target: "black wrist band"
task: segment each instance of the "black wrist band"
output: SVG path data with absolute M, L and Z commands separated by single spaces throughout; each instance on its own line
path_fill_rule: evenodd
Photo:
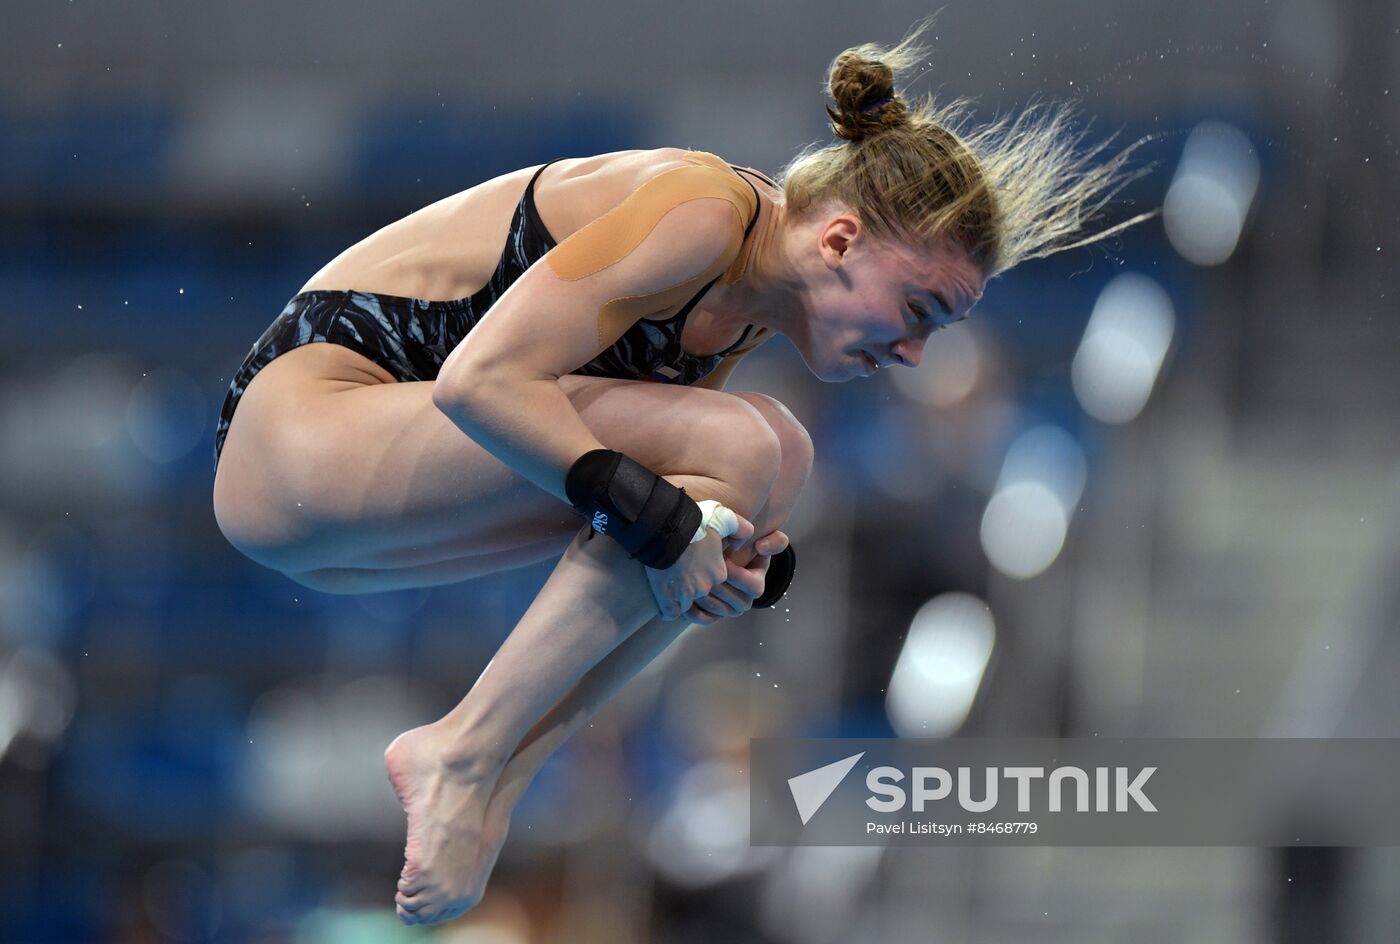
M 784 596 L 792 581 L 795 571 L 795 553 L 790 545 L 781 552 L 770 559 L 765 579 L 765 590 L 753 603 L 753 608 L 765 608 L 772 607 Z
M 623 454 L 612 450 L 599 449 L 586 453 L 573 464 L 566 475 L 565 492 L 571 503 L 588 521 L 591 528 L 614 539 L 633 557 L 648 567 L 664 569 L 673 565 L 685 550 L 701 523 L 702 515 L 698 506 L 685 492 Z

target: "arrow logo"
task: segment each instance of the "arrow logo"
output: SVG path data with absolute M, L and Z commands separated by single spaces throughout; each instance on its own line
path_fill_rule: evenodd
M 844 779 L 864 753 L 862 752 L 792 778 L 787 781 L 803 826 L 805 826 Z

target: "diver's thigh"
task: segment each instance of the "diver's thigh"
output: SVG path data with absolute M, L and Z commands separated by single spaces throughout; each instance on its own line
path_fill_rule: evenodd
M 251 558 L 279 570 L 303 572 L 333 567 L 412 567 L 460 558 L 503 554 L 572 534 L 580 524 L 571 508 L 522 478 L 465 435 L 432 402 L 432 382 L 382 383 L 368 378 L 352 350 L 312 357 L 299 352 L 334 345 L 309 345 L 277 358 L 250 386 L 230 428 L 216 486 L 216 513 L 229 540 Z M 568 375 L 559 382 L 584 420 L 605 446 L 623 451 L 660 473 L 710 474 L 739 464 L 746 429 L 752 438 L 772 434 L 757 410 L 737 397 L 709 390 Z
M 363 368 L 376 366 L 348 348 L 313 343 L 279 356 L 250 382 L 230 425 L 215 481 L 214 506 L 219 525 L 232 544 L 256 562 L 284 571 L 381 564 L 386 555 L 402 555 L 407 565 L 442 559 L 437 545 L 472 546 L 478 554 L 532 543 L 572 525 L 561 504 L 511 471 L 461 432 L 432 403 L 432 382 L 385 383 Z

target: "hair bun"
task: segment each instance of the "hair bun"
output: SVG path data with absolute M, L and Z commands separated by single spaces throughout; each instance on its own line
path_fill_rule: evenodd
M 835 135 L 845 140 L 857 142 L 878 133 L 905 124 L 907 111 L 902 100 L 895 91 L 895 71 L 882 60 L 863 54 L 864 50 L 858 47 L 842 53 L 831 65 L 829 80 L 830 93 L 836 104 L 836 108 L 826 107 Z

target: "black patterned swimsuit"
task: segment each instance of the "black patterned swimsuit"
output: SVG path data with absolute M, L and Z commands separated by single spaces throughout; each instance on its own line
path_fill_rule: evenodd
M 237 403 L 253 377 L 277 356 L 297 347 L 317 341 L 345 345 L 377 363 L 399 382 L 434 380 L 447 356 L 516 280 L 556 244 L 537 213 L 533 193 L 536 180 L 548 164 L 544 164 L 533 175 L 516 208 L 501 259 L 488 284 L 470 297 L 458 300 L 434 301 L 356 291 L 312 291 L 296 295 L 255 343 L 230 384 L 216 429 L 215 446 L 216 467 Z M 688 314 L 719 277 L 715 277 L 668 320 L 635 322 L 614 344 L 572 373 L 586 375 L 688 385 L 697 383 L 719 366 L 720 362 L 747 340 L 754 326 L 748 325 L 737 342 L 714 355 L 696 356 L 683 351 L 680 341 Z M 757 210 L 744 231 L 747 240 L 757 219 Z

